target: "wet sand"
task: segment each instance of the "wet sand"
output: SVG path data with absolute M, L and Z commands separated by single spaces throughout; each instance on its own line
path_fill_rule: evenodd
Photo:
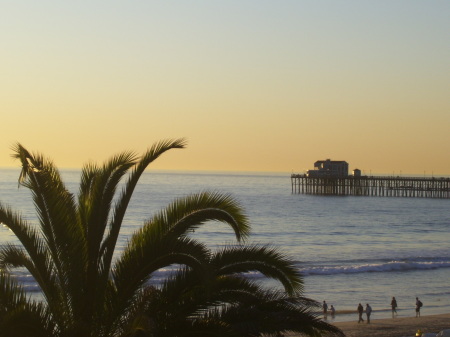
M 345 333 L 347 337 L 394 337 L 415 336 L 416 331 L 419 329 L 424 333 L 428 332 L 435 333 L 445 329 L 450 329 L 450 314 L 443 314 L 441 315 L 434 315 L 417 317 L 404 317 L 400 318 L 378 319 L 371 320 L 371 324 L 363 323 L 357 323 L 357 320 L 350 322 L 337 322 L 333 324 L 341 329 Z

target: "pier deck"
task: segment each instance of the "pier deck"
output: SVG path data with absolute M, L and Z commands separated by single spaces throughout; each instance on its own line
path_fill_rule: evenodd
M 357 177 L 353 176 L 339 177 L 312 177 L 302 174 L 291 174 L 292 194 L 298 194 L 356 196 L 404 197 L 439 198 L 450 198 L 450 178 L 391 177 L 371 176 L 363 176 Z

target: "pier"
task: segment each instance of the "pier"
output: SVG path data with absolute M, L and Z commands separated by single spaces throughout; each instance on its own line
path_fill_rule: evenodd
M 330 195 L 343 196 L 368 196 L 391 197 L 409 197 L 450 199 L 450 178 L 391 177 L 373 176 L 310 176 L 306 174 L 291 174 L 292 194 Z

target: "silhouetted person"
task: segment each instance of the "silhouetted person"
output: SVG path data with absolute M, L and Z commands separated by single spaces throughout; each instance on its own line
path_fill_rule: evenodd
M 397 309 L 397 302 L 395 298 L 396 297 L 392 297 L 391 304 L 392 311 L 392 315 L 394 318 L 394 313 L 397 314 L 396 307 Z
M 323 302 L 323 312 L 326 317 L 327 314 L 328 306 L 325 300 Z
M 363 306 L 362 306 L 360 302 L 357 308 L 358 313 L 359 317 L 358 323 L 363 322 L 364 322 L 363 318 L 362 317 L 364 310 Z
M 367 323 L 368 325 L 370 322 L 370 317 L 372 310 L 371 306 L 367 303 L 366 305 L 366 309 Z
M 420 310 L 423 304 L 422 303 L 418 298 L 417 296 L 416 299 L 416 307 L 415 309 L 416 313 L 416 317 L 420 317 Z
M 335 309 L 333 305 L 332 304 L 330 308 L 331 316 L 334 320 L 335 316 Z

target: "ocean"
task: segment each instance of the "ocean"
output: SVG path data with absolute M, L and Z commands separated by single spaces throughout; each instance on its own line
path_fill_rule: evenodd
M 248 215 L 252 226 L 252 232 L 248 242 L 275 246 L 292 258 L 303 275 L 305 296 L 334 306 L 339 314 L 333 318 L 327 317 L 328 321 L 348 321 L 357 319 L 356 310 L 358 303 L 369 303 L 373 309 L 372 319 L 391 317 L 390 302 L 394 295 L 398 303 L 398 317 L 414 316 L 415 297 L 423 301 L 422 315 L 445 313 L 450 312 L 450 199 L 335 196 L 319 196 L 292 194 L 289 173 L 223 173 L 156 171 L 148 170 L 142 177 L 128 210 L 116 253 L 120 254 L 131 234 L 143 224 L 146 219 L 169 203 L 175 198 L 206 190 L 227 192 L 238 199 Z M 29 191 L 17 184 L 19 169 L 0 169 L 0 201 L 21 212 L 28 219 L 35 222 L 34 208 Z M 214 248 L 236 243 L 231 229 L 219 223 L 209 223 L 191 234 Z M 23 271 L 17 271 L 17 277 L 31 294 L 39 299 L 39 289 L 30 275 Z M 63 170 L 62 174 L 70 191 L 77 193 L 80 171 Z M 0 228 L 0 244 L 16 241 L 11 231 L 4 226 Z M 170 269 L 159 271 L 151 281 L 156 284 L 168 273 Z M 264 281 L 260 275 L 254 273 L 248 276 L 263 281 L 267 286 L 276 287 L 280 286 L 272 281 Z

